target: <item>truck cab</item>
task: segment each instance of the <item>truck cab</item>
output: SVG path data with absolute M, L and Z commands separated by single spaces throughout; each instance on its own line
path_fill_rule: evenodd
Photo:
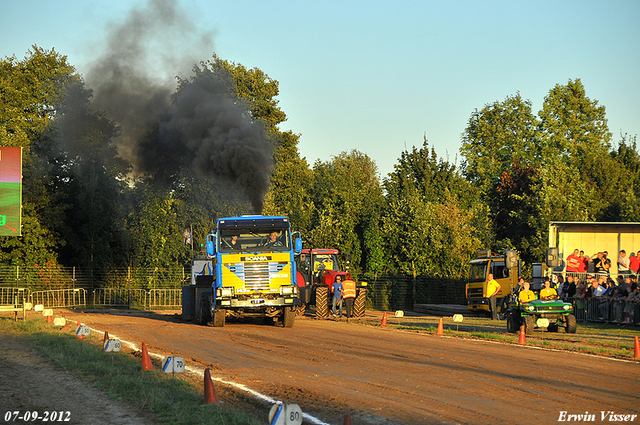
M 504 255 L 494 254 L 489 249 L 478 251 L 476 258 L 469 262 L 470 269 L 468 282 L 466 286 L 466 296 L 469 310 L 479 312 L 490 312 L 489 301 L 487 295 L 488 274 L 493 274 L 495 280 L 500 284 L 501 288 L 497 295 L 498 300 L 505 298 L 516 289 L 519 272 L 519 264 L 517 260 L 517 253 L 514 251 L 506 251 Z M 497 304 L 499 312 L 504 309 L 502 303 L 498 302 Z

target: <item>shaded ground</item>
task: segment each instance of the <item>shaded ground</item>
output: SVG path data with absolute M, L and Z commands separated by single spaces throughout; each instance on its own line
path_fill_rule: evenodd
M 120 424 L 125 425 L 152 424 L 157 422 L 153 415 L 135 409 L 125 404 L 111 400 L 102 392 L 93 388 L 85 382 L 62 370 L 43 358 L 37 350 L 19 339 L 0 334 L 0 416 L 0 422 L 31 423 L 57 422 L 71 424 Z M 33 420 L 31 412 L 38 412 L 39 420 Z M 7 412 L 18 412 L 18 415 L 10 415 L 7 421 Z

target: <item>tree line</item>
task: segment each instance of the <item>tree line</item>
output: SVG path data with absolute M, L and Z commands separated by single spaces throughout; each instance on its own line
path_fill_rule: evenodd
M 589 98 L 579 78 L 551 88 L 538 114 L 532 112 L 532 104 L 517 93 L 473 111 L 462 136 L 459 165 L 439 157 L 426 139 L 401 153 L 391 173 L 381 177 L 374 161 L 363 151 L 338 152 L 329 160 L 310 163 L 298 153 L 299 134 L 279 129 L 287 115 L 278 106 L 278 82 L 256 68 L 251 69 L 215 56 L 194 66 L 192 75 L 178 78 L 166 108 L 180 109 L 176 117 L 190 120 L 188 130 L 176 128 L 177 119 L 159 120 L 137 136 L 135 148 L 145 155 L 127 157 L 122 151 L 125 129 L 107 113 L 93 106 L 93 93 L 76 70 L 60 53 L 34 46 L 22 60 L 9 56 L 0 61 L 0 145 L 23 147 L 22 237 L 0 238 L 0 265 L 35 267 L 46 264 L 104 270 L 126 267 L 165 268 L 186 266 L 219 217 L 257 212 L 286 215 L 302 234 L 306 247 L 337 248 L 352 255 L 352 269 L 359 278 L 374 279 L 384 275 L 435 276 L 460 279 L 466 276 L 468 262 L 480 248 L 517 249 L 525 263 L 542 262 L 547 243 L 549 221 L 637 221 L 640 165 L 635 136 L 621 134 L 616 144 L 607 125 L 604 106 Z M 225 114 L 220 105 L 234 105 L 248 121 L 218 124 L 212 149 L 203 154 L 202 142 L 194 148 L 194 140 L 212 139 L 212 126 L 200 129 L 197 114 L 203 104 L 216 114 Z M 263 192 L 250 192 L 259 170 L 268 169 Z M 247 174 L 246 170 L 261 150 L 268 153 L 268 161 Z M 244 130 L 249 144 L 234 145 L 231 139 Z M 193 244 L 185 243 L 185 229 L 190 229 Z M 179 147 L 165 141 L 176 139 L 185 141 Z M 263 139 L 253 137 L 254 125 Z M 142 159 L 148 167 L 135 166 Z

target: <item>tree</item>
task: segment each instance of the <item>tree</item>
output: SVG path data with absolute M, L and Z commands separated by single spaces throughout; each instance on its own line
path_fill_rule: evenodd
M 315 208 L 311 195 L 311 191 L 314 183 L 313 173 L 305 159 L 300 158 L 297 146 L 298 136 L 290 132 L 282 133 L 282 142 L 275 153 L 275 167 L 271 178 L 269 190 L 266 195 L 264 213 L 270 215 L 283 215 L 289 218 L 294 229 L 300 231 L 304 236 L 310 231 Z
M 79 83 L 80 78 L 64 56 L 59 55 L 55 50 L 47 51 L 34 45 L 21 62 L 14 57 L 0 61 L 0 146 L 19 146 L 23 148 L 23 161 L 22 238 L 4 238 L 0 243 L 2 254 L 2 262 L 17 265 L 45 264 L 48 260 L 57 263 L 57 250 L 66 244 L 58 232 L 64 219 L 65 203 L 50 185 L 52 178 L 46 171 L 48 164 L 47 158 L 39 156 L 37 144 L 50 133 L 52 124 L 57 117 L 69 86 Z
M 469 183 L 460 175 L 452 164 L 438 158 L 433 148 L 429 149 L 426 138 L 420 150 L 414 147 L 411 152 L 405 151 L 384 183 L 386 194 L 387 207 L 383 210 L 381 220 L 390 270 L 406 274 L 457 277 L 465 276 L 468 259 L 481 247 L 488 231 L 487 210 Z
M 620 192 L 618 188 L 623 177 L 622 169 L 610 155 L 610 145 L 611 135 L 608 129 L 604 106 L 599 106 L 598 101 L 589 99 L 580 80 L 571 80 L 565 85 L 557 84 L 544 99 L 543 108 L 539 113 L 541 140 L 547 155 L 549 165 L 553 164 L 554 169 L 548 168 L 542 190 L 564 195 L 551 197 L 548 193 L 542 197 L 547 203 L 543 209 L 549 212 L 549 219 L 556 215 L 552 212 L 562 207 L 568 220 L 574 220 L 587 217 L 597 221 L 618 221 L 620 217 Z
M 545 244 L 545 236 L 548 223 L 545 216 L 542 212 L 539 195 L 541 186 L 540 166 L 534 167 L 521 164 L 517 158 L 510 170 L 502 172 L 500 183 L 497 188 L 498 200 L 494 221 L 495 236 L 497 241 L 502 241 L 502 245 L 510 248 L 516 246 L 522 258 L 528 263 L 539 262 L 543 255 Z
M 334 247 L 351 254 L 355 274 L 361 271 L 364 265 L 363 250 L 363 237 L 371 212 L 376 210 L 383 198 L 376 164 L 365 154 L 354 150 L 350 152 L 343 152 L 326 162 L 317 161 L 314 166 L 314 182 L 312 192 L 312 197 L 316 212 L 312 225 L 313 230 L 308 233 L 308 241 L 312 247 Z
M 517 157 L 525 165 L 535 166 L 543 162 L 544 155 L 538 147 L 539 143 L 538 122 L 531 110 L 531 101 L 523 100 L 519 93 L 514 96 L 507 97 L 504 101 L 486 105 L 481 111 L 477 110 L 472 114 L 462 138 L 462 143 L 460 151 L 463 158 L 463 173 L 472 184 L 480 189 L 481 196 L 492 207 L 496 205 L 490 200 L 495 196 L 495 188 L 498 184 L 502 172 L 509 168 Z

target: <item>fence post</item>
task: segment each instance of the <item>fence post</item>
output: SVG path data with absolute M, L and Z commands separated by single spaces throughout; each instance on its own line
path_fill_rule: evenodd
M 413 274 L 412 285 L 412 311 L 415 311 L 416 299 L 416 276 L 417 278 L 414 261 L 412 259 L 412 270 Z

